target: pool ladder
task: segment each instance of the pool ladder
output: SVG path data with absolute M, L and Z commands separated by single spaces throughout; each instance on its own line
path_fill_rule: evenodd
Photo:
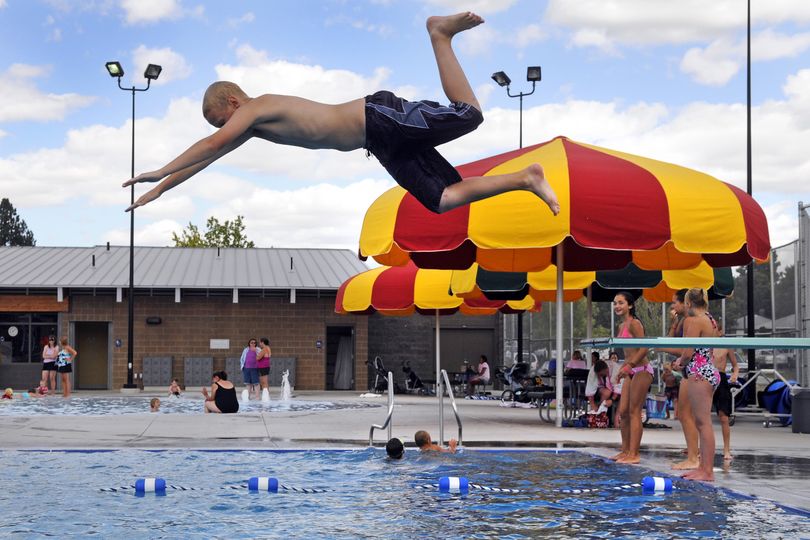
M 388 412 L 385 420 L 382 425 L 372 424 L 369 434 L 369 447 L 373 446 L 374 429 L 387 429 L 388 433 L 388 440 L 392 439 L 392 425 L 391 421 L 394 408 L 394 381 L 393 374 L 390 370 L 388 373 L 388 387 L 387 391 L 388 395 Z
M 462 421 L 458 412 L 458 410 L 451 385 L 446 370 L 442 369 L 441 372 L 441 376 L 449 398 L 456 420 L 458 428 L 458 436 L 457 438 L 458 446 L 462 446 Z M 444 403 L 443 401 L 444 393 L 441 382 L 440 383 L 437 389 L 437 394 L 439 398 L 439 436 L 440 444 L 444 445 Z

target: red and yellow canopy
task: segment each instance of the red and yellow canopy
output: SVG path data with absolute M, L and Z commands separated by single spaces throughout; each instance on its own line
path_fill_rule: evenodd
M 402 267 L 380 267 L 363 272 L 345 281 L 338 290 L 334 311 L 341 314 L 378 312 L 388 315 L 409 315 L 415 312 L 426 314 L 451 314 L 459 311 L 468 315 L 490 315 L 498 312 L 509 313 L 540 310 L 540 303 L 528 296 L 520 300 L 489 300 L 484 297 L 466 299 L 450 294 L 451 271 L 419 269 L 412 262 Z
M 766 217 L 758 204 L 743 191 L 706 174 L 684 167 L 560 138 L 457 167 L 462 177 L 494 175 L 518 171 L 533 163 L 541 163 L 562 207 L 560 214 L 554 217 L 544 203 L 529 192 L 513 192 L 482 200 L 440 215 L 431 213 L 400 187 L 393 188 L 378 198 L 367 211 L 360 237 L 360 256 L 372 257 L 382 264 L 397 266 L 412 260 L 420 267 L 466 269 L 476 262 L 490 271 L 540 271 L 554 263 L 554 247 L 562 242 L 565 253 L 565 270 L 576 271 L 622 269 L 632 262 L 641 269 L 662 270 L 694 268 L 704 261 L 712 267 L 727 267 L 767 260 L 770 247 Z

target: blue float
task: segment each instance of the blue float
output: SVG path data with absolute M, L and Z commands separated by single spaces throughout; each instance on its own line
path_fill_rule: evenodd
M 642 484 L 642 491 L 645 493 L 651 493 L 662 492 L 669 493 L 673 491 L 672 478 L 654 477 L 643 477 Z
M 251 477 L 248 481 L 248 487 L 249 491 L 266 491 L 274 493 L 278 493 L 279 486 L 278 479 L 271 477 Z
M 439 480 L 439 491 L 445 493 L 467 493 L 469 490 L 469 483 L 467 478 L 463 477 L 441 477 Z
M 166 489 L 166 483 L 165 479 L 159 478 L 138 478 L 135 483 L 135 492 L 140 494 L 147 493 L 165 493 Z

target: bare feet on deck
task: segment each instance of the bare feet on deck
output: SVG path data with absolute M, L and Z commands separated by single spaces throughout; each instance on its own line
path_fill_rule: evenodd
M 464 12 L 453 15 L 447 16 L 432 16 L 427 19 L 426 26 L 431 38 L 443 38 L 450 39 L 456 34 L 460 32 L 477 26 L 484 22 L 483 18 L 471 12 Z
M 682 478 L 690 480 L 699 481 L 703 481 L 714 482 L 714 476 L 713 472 L 707 473 L 702 470 L 697 469 L 689 472 L 683 475 L 682 474 Z
M 618 461 L 616 460 L 623 459 L 626 455 L 626 454 L 623 450 L 622 452 L 608 458 L 609 459 L 613 461 Z
M 698 459 L 692 460 L 687 459 L 677 463 L 673 464 L 671 468 L 674 470 L 685 470 L 696 469 L 699 467 L 699 463 Z
M 616 460 L 616 463 L 627 464 L 636 464 L 640 463 L 640 457 L 638 456 L 630 456 L 626 455 L 626 456 L 620 458 Z
M 535 194 L 548 205 L 552 212 L 555 216 L 559 214 L 560 208 L 556 195 L 553 189 L 550 185 L 545 177 L 543 169 L 539 164 L 533 164 L 525 169 L 527 176 L 528 186 L 528 190 Z

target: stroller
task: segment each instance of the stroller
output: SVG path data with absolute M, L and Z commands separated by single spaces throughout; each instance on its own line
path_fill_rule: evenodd
M 504 389 L 501 395 L 501 401 L 510 401 L 527 402 L 531 401 L 528 395 L 528 391 L 533 391 L 537 385 L 537 379 L 529 374 L 530 366 L 527 362 L 516 362 L 510 367 L 503 366 L 496 371 L 495 378 L 503 383 Z
M 429 395 L 429 391 L 417 374 L 411 369 L 409 360 L 402 363 L 402 370 L 405 375 L 405 392 L 410 394 L 415 393 L 421 395 Z
M 388 388 L 388 373 L 380 356 L 376 356 L 373 361 L 366 361 L 367 365 L 373 368 L 375 373 L 373 386 L 371 390 L 376 393 L 385 393 Z M 394 381 L 394 393 L 398 394 L 403 392 L 402 388 Z

